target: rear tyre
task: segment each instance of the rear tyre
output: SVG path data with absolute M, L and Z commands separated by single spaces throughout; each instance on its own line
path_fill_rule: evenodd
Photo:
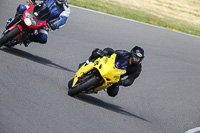
M 15 27 L 15 28 L 4 35 L 0 40 L 0 47 L 4 45 L 6 43 L 11 40 L 15 37 L 21 32 L 19 28 L 17 27 Z
M 76 87 L 69 89 L 68 94 L 68 95 L 73 96 L 78 94 L 85 90 L 87 90 L 87 89 L 92 87 L 96 85 L 98 82 L 97 78 L 95 77 L 97 76 L 94 76 L 92 77 L 85 82 Z

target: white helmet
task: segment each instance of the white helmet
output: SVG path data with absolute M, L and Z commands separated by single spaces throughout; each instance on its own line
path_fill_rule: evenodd
M 64 4 L 66 1 L 67 0 L 56 0 L 58 4 Z

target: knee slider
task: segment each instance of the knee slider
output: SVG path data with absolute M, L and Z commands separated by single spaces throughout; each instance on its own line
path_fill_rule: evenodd
M 48 42 L 47 41 L 48 36 L 46 34 L 42 33 L 39 34 L 39 38 L 38 38 L 40 43 L 44 44 Z

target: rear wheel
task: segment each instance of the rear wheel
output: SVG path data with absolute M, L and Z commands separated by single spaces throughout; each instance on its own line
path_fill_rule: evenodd
M 15 37 L 21 32 L 19 28 L 17 27 L 16 27 L 10 31 L 3 36 L 0 40 L 0 47 L 4 45 L 6 43 L 11 40 Z
M 92 77 L 85 82 L 84 82 L 78 86 L 76 87 L 74 87 L 70 89 L 69 88 L 68 95 L 73 96 L 78 94 L 81 93 L 81 92 L 93 87 L 94 86 L 98 83 L 98 81 L 96 77 L 97 76 L 94 76 Z

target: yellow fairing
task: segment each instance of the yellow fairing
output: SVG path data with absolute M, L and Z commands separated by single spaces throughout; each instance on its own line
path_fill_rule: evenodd
M 88 73 L 90 71 L 95 68 L 98 70 L 105 82 L 100 86 L 88 92 L 93 93 L 101 90 L 107 88 L 120 80 L 120 76 L 126 73 L 126 70 L 124 69 L 117 69 L 115 66 L 115 64 L 116 54 L 112 54 L 111 57 L 108 57 L 104 56 L 103 58 L 99 58 L 94 61 L 96 62 L 91 62 L 87 65 L 88 64 L 85 64 L 79 69 L 74 78 L 73 84 L 72 86 L 73 88 L 76 84 L 78 80 L 78 77 L 81 77 L 85 74 L 83 73 Z
M 94 68 L 94 64 L 95 63 L 91 62 L 87 65 L 86 63 L 82 65 L 80 69 L 76 72 L 73 83 L 72 87 L 74 87 L 75 86 L 77 82 L 79 77 L 81 77 L 79 78 L 83 77 L 84 73 L 86 73 L 93 69 Z

